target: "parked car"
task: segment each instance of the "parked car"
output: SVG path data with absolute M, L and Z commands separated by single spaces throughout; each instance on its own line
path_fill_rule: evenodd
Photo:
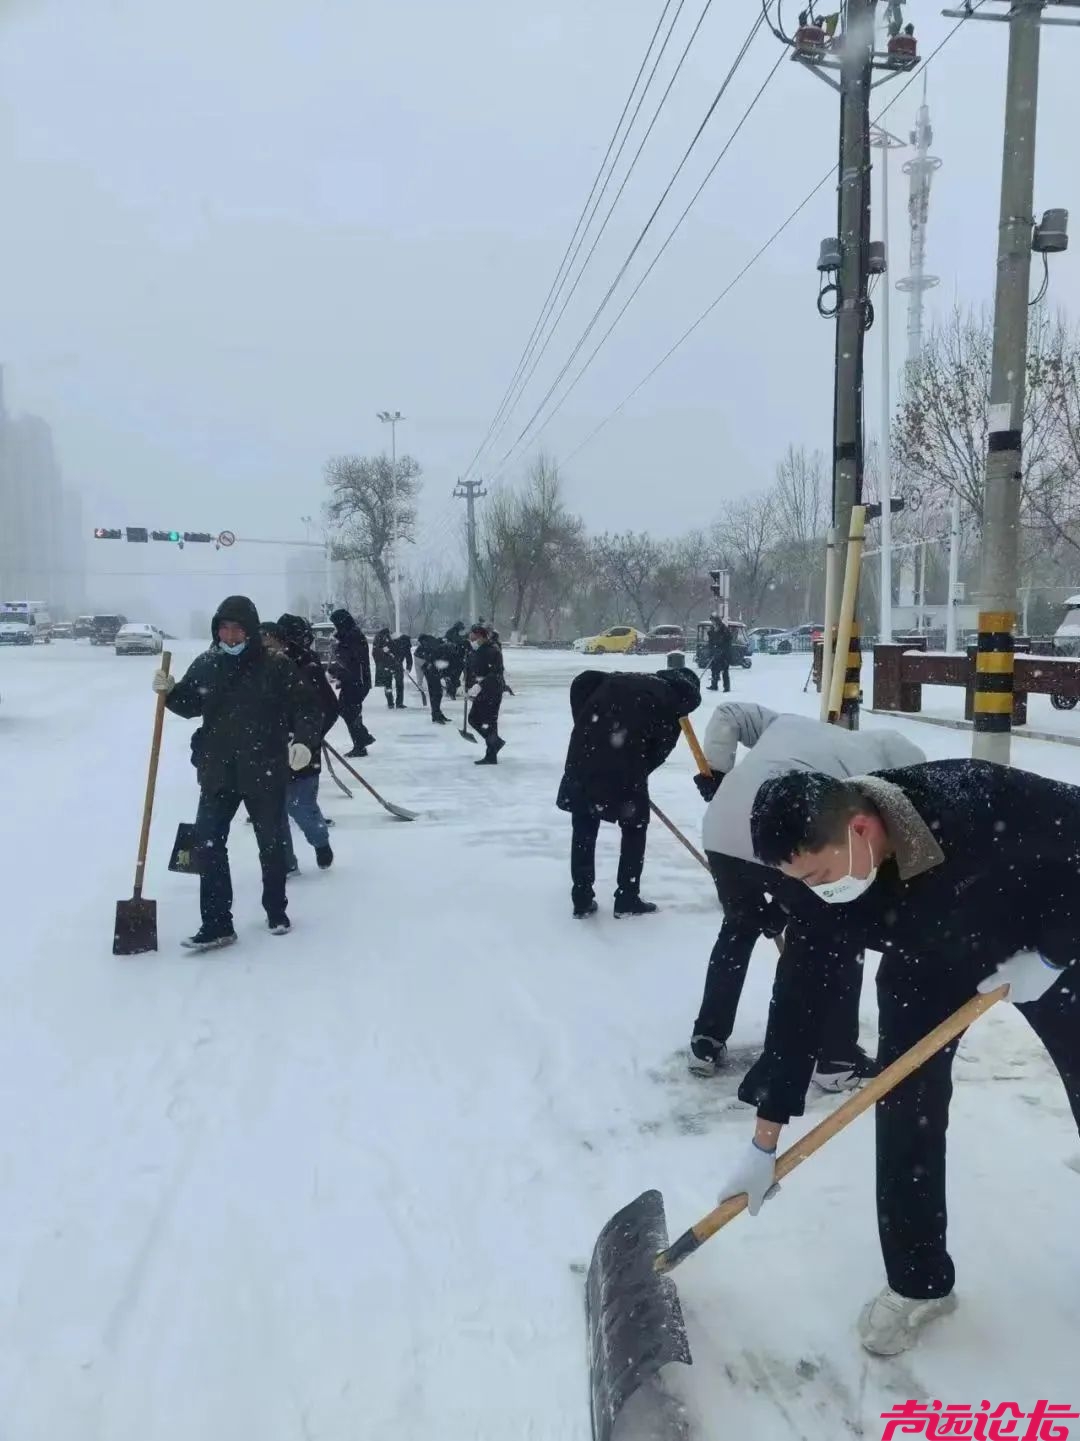
M 22 646 L 33 646 L 35 639 L 35 631 L 27 618 L 11 613 L 0 613 L 0 644 Z
M 91 615 L 82 615 L 76 617 L 74 624 L 74 635 L 76 639 L 89 638 L 92 634 L 94 617 Z
M 116 655 L 131 654 L 161 654 L 163 647 L 163 640 L 156 628 L 151 623 L 125 623 L 117 633 L 115 639 L 115 651 Z
M 777 637 L 787 633 L 783 628 L 773 627 L 756 627 L 747 632 L 752 653 L 766 652 L 773 637 Z
M 684 650 L 686 645 L 686 635 L 682 626 L 665 624 L 653 627 L 646 635 L 640 638 L 637 649 L 643 654 L 666 654 L 673 651 Z
M 126 618 L 122 615 L 112 615 L 102 614 L 93 616 L 90 636 L 91 644 L 96 645 L 113 645 L 120 630 L 126 622 Z
M 75 628 L 73 623 L 67 622 L 55 622 L 51 625 L 50 634 L 52 639 L 75 639 Z
M 637 648 L 642 636 L 635 628 L 627 626 L 613 626 L 593 637 L 586 639 L 582 647 L 585 654 L 593 655 L 600 654 L 630 654 Z
M 730 619 L 726 623 L 731 634 L 731 667 L 752 668 L 749 634 L 744 623 Z M 699 669 L 705 669 L 709 663 L 708 633 L 710 628 L 710 621 L 700 621 L 697 626 L 697 636 L 695 652 L 695 663 Z

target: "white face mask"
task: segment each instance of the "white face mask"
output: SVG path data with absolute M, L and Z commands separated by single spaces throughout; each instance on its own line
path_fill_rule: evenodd
M 868 842 L 871 865 L 867 876 L 860 878 L 851 874 L 853 863 L 852 843 L 853 833 L 849 827 L 848 831 L 849 849 L 848 874 L 834 881 L 809 886 L 815 895 L 825 902 L 832 904 L 848 903 L 860 897 L 876 879 L 878 868 L 874 860 L 872 845 Z
M 482 641 L 473 639 L 469 643 L 472 649 L 477 650 L 480 648 L 481 642 Z
M 233 644 L 227 644 L 219 641 L 220 649 L 230 656 L 238 656 L 246 649 L 246 640 Z

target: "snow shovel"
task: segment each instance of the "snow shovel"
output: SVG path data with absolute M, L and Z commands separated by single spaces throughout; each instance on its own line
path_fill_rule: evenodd
M 328 772 L 332 780 L 335 784 L 348 798 L 353 799 L 353 792 L 341 781 L 334 770 L 327 746 L 324 741 L 323 748 L 323 758 L 327 767 Z
M 113 954 L 119 956 L 132 956 L 156 951 L 158 947 L 156 901 L 143 898 L 142 891 L 159 759 L 166 694 L 162 691 L 157 695 L 149 765 L 132 898 L 128 901 L 117 901 L 114 927 Z M 160 668 L 165 675 L 170 674 L 171 652 L 162 653 Z
M 710 870 L 709 863 L 705 857 L 688 839 L 660 809 L 654 802 L 650 801 L 650 810 L 661 822 L 680 842 L 686 849 L 706 870 Z
M 462 737 L 471 743 L 478 743 L 476 738 L 468 729 L 468 720 L 469 698 L 467 694 L 464 697 L 463 720 L 463 726 L 459 733 Z
M 325 750 L 343 766 L 364 789 L 386 810 L 397 819 L 404 821 L 413 821 L 418 818 L 417 814 L 385 800 L 332 746 L 324 741 Z
M 663 1199 L 659 1190 L 647 1190 L 609 1220 L 598 1238 L 587 1276 L 586 1298 L 591 1371 L 593 1441 L 614 1441 L 620 1412 L 630 1396 L 670 1361 L 693 1364 L 683 1316 L 671 1271 L 747 1207 L 746 1194 L 728 1198 L 669 1246 Z M 775 1167 L 779 1181 L 952 1041 L 1008 993 L 1006 985 L 988 994 L 977 994 L 870 1081 L 780 1156 Z
M 680 717 L 679 723 L 698 768 L 699 774 L 706 776 L 712 776 L 713 772 L 701 746 L 689 717 Z
M 427 695 L 424 688 L 410 669 L 407 674 L 419 693 L 423 704 L 427 706 Z

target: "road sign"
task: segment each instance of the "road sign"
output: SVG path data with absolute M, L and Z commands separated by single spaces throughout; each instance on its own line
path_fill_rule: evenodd
M 236 538 L 234 533 L 224 529 L 218 536 L 218 544 L 223 547 L 227 548 L 234 545 Z

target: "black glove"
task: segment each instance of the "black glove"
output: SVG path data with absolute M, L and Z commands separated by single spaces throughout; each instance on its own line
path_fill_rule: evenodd
M 694 782 L 703 800 L 709 802 L 713 799 L 719 789 L 723 779 L 723 774 L 712 773 L 707 775 L 698 773 L 694 778 Z

